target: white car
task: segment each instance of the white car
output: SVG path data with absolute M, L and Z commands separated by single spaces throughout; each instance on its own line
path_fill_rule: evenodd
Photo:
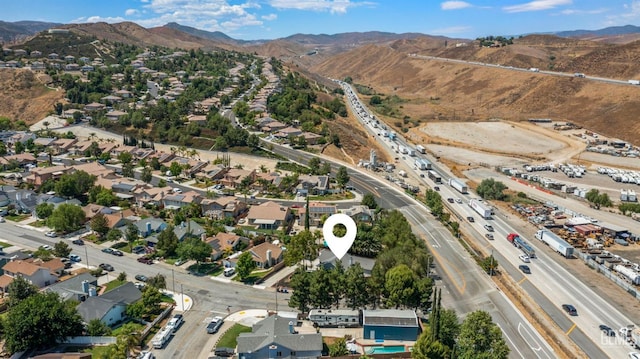
M 519 257 L 523 262 L 528 263 L 530 262 L 530 258 L 529 256 L 525 254 L 521 254 Z
M 41 248 L 43 248 L 45 250 L 49 251 L 53 250 L 53 247 L 49 245 L 45 245 L 47 244 L 41 246 Z
M 50 231 L 45 233 L 45 236 L 52 238 L 53 238 L 57 237 L 57 233 L 54 231 Z

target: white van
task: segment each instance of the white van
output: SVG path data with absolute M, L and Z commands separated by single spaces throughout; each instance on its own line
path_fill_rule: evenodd
M 234 275 L 235 273 L 235 268 L 225 268 L 223 274 L 224 272 L 224 276 L 229 277 Z
M 519 257 L 523 262 L 528 263 L 530 262 L 530 258 L 529 256 L 525 254 L 521 254 Z
M 143 351 L 138 355 L 137 359 L 155 359 L 155 358 L 154 354 L 148 351 Z

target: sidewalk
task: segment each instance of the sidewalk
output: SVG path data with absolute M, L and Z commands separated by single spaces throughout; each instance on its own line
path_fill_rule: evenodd
M 185 312 L 191 309 L 193 302 L 192 298 L 188 296 L 183 293 L 175 293 L 168 290 L 162 290 L 161 292 L 172 298 L 176 301 L 176 306 L 174 310 L 178 311 Z

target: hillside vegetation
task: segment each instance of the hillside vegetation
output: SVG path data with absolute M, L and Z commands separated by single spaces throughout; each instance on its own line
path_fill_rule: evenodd
M 61 102 L 64 96 L 64 92 L 49 89 L 43 84 L 48 80 L 46 75 L 36 74 L 28 70 L 0 70 L 0 83 L 4 84 L 0 88 L 0 116 L 7 117 L 14 120 L 22 120 L 29 124 L 42 119 L 48 113 L 53 110 L 55 103 Z

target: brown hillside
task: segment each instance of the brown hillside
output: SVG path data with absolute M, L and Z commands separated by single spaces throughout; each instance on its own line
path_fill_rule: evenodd
M 48 113 L 54 109 L 54 104 L 62 101 L 64 92 L 46 88 L 42 83 L 47 81 L 46 75 L 36 74 L 28 70 L 13 70 L 0 70 L 0 83 L 4 84 L 0 88 L 0 116 L 5 116 L 15 120 L 24 120 L 27 124 L 31 124 L 40 120 L 45 117 Z
M 387 47 L 379 47 L 371 45 L 348 53 L 338 55 L 312 69 L 329 77 L 340 78 L 351 76 L 356 83 L 370 85 L 383 94 L 395 94 L 408 101 L 402 104 L 401 113 L 415 120 L 428 121 L 436 119 L 453 120 L 484 120 L 492 118 L 500 118 L 512 120 L 547 117 L 562 121 L 571 121 L 608 136 L 617 137 L 639 144 L 640 124 L 635 120 L 640 107 L 639 88 L 627 85 L 613 85 L 576 78 L 552 76 L 512 70 L 413 58 Z M 398 126 L 400 119 L 386 118 L 387 123 Z M 508 50 L 502 52 L 512 54 L 519 51 Z
M 640 75 L 640 40 L 626 44 L 620 45 L 610 45 L 599 48 L 583 56 L 578 57 L 563 64 L 559 64 L 558 69 L 562 71 L 575 71 L 605 77 L 625 80 L 635 78 Z

